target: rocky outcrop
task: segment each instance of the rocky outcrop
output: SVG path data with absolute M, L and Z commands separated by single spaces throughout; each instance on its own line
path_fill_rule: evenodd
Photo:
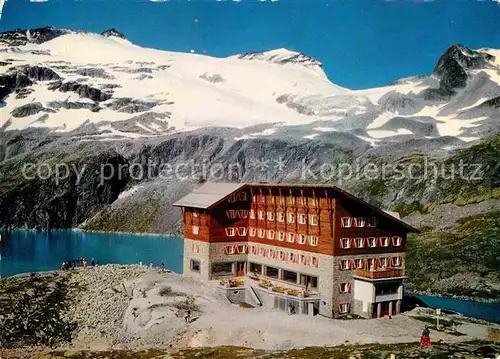
M 120 112 L 131 113 L 135 113 L 144 112 L 150 110 L 158 104 L 157 102 L 153 101 L 145 101 L 136 99 L 128 98 L 118 98 L 106 104 L 106 107 L 115 111 Z
M 433 72 L 439 76 L 440 76 L 440 89 L 447 91 L 452 91 L 456 89 L 465 87 L 468 77 L 467 70 L 472 69 L 481 69 L 489 67 L 489 61 L 493 61 L 495 58 L 494 56 L 484 52 L 474 51 L 460 44 L 457 44 L 452 46 L 441 56 L 436 65 Z
M 10 70 L 9 72 L 0 76 L 0 101 L 13 92 L 21 90 L 32 85 L 37 81 L 48 81 L 61 79 L 60 77 L 56 72 L 49 68 L 37 66 L 21 66 Z
M 63 35 L 72 32 L 71 30 L 61 29 L 56 28 L 52 27 L 42 27 L 44 28 L 26 29 L 18 29 L 11 31 L 4 32 L 0 33 L 0 44 L 8 46 L 23 46 L 28 43 L 32 43 L 39 44 L 46 42 Z
M 27 155 L 17 150 L 17 156 L 11 159 L 8 164 L 0 164 L 1 171 L 0 198 L 0 227 L 27 228 L 33 228 L 45 230 L 56 228 L 72 228 L 94 215 L 106 205 L 115 201 L 119 194 L 124 188 L 129 179 L 128 173 L 121 166 L 127 163 L 127 159 L 110 149 L 101 148 L 99 151 L 94 144 L 86 148 L 80 148 L 81 152 L 76 155 L 59 150 L 57 162 L 52 156 L 52 161 L 46 162 L 35 154 Z M 7 145 L 7 152 L 12 154 L 12 147 L 17 146 L 29 150 L 24 144 L 17 144 L 24 139 L 20 138 L 15 140 L 11 139 Z M 67 164 L 61 171 L 57 171 L 57 164 Z M 24 168 L 23 164 L 32 164 L 28 169 Z M 46 146 L 50 148 L 52 144 L 50 140 Z
M 109 100 L 112 96 L 111 94 L 85 84 L 81 84 L 75 81 L 64 82 L 60 81 L 55 82 L 50 84 L 48 88 L 53 91 L 57 90 L 61 92 L 69 92 L 69 91 L 77 93 L 80 97 L 84 98 L 88 98 L 96 102 L 101 102 Z
M 106 30 L 101 33 L 102 36 L 109 37 L 116 37 L 124 39 L 126 39 L 126 38 L 122 33 L 117 30 L 113 28 Z
M 30 116 L 38 113 L 44 109 L 41 103 L 37 102 L 32 103 L 28 104 L 18 107 L 11 112 L 11 116 L 19 118 L 22 117 Z

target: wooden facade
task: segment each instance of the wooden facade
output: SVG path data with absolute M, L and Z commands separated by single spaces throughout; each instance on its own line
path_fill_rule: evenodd
M 237 187 L 233 192 L 230 188 L 218 197 L 212 196 L 210 202 L 201 204 L 180 201 L 177 205 L 183 208 L 184 222 L 184 237 L 192 241 L 204 243 L 208 246 L 205 259 L 197 252 L 193 253 L 185 252 L 185 262 L 196 256 L 196 261 L 208 263 L 205 278 L 212 279 L 214 266 L 229 268 L 223 263 L 232 263 L 234 276 L 250 272 L 249 267 L 262 266 L 271 269 L 278 280 L 286 281 L 285 274 L 296 273 L 297 285 L 303 284 L 301 278 L 307 278 L 306 283 L 315 280 L 324 305 L 319 311 L 325 315 L 334 317 L 350 311 L 351 303 L 356 304 L 352 291 L 357 273 L 370 273 L 376 270 L 388 270 L 387 274 L 367 275 L 368 280 L 378 277 L 389 279 L 397 273 L 400 285 L 404 271 L 404 254 L 406 247 L 407 233 L 416 230 L 395 217 L 334 186 L 248 184 Z M 395 311 L 398 304 L 395 300 L 390 309 Z M 259 274 L 266 275 L 267 270 L 262 269 Z M 363 284 L 359 284 L 358 292 L 363 290 Z M 189 199 L 196 202 L 196 196 Z
M 184 237 L 212 243 L 221 242 L 240 242 L 245 241 L 270 245 L 328 255 L 369 254 L 400 252 L 406 250 L 406 236 L 411 227 L 383 212 L 353 198 L 347 198 L 334 187 L 312 186 L 260 185 L 248 185 L 243 189 L 230 195 L 209 209 L 184 208 Z M 343 245 L 347 237 L 351 242 L 349 246 Z M 234 228 L 235 234 L 228 233 L 228 228 Z M 351 224 L 346 227 L 344 221 L 346 217 Z M 265 236 L 259 235 L 259 230 L 265 230 Z M 370 244 L 373 238 L 377 239 L 375 246 Z M 238 233 L 241 228 L 245 228 L 245 234 Z M 269 231 L 273 231 L 273 239 L 270 239 Z M 284 233 L 284 238 L 280 239 L 280 233 Z

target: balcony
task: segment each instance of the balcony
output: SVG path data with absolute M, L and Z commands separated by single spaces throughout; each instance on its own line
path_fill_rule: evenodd
M 372 271 L 364 269 L 357 269 L 355 272 L 355 276 L 376 280 L 384 279 L 399 278 L 404 277 L 404 270 L 402 269 L 386 268 L 388 269 L 381 269 Z
M 402 299 L 402 295 L 400 293 L 396 292 L 397 293 L 384 294 L 376 295 L 375 298 L 375 302 L 383 302 L 390 301 L 401 300 Z

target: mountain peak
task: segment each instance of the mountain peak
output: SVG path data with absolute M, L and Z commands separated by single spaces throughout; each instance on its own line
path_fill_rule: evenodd
M 123 34 L 114 28 L 112 28 L 102 32 L 101 35 L 107 37 L 117 37 L 123 39 L 127 39 Z

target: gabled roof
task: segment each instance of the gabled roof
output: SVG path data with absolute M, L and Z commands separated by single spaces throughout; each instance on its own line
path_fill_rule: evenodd
M 173 204 L 173 206 L 188 207 L 207 209 L 223 200 L 237 190 L 245 186 L 245 183 L 217 183 L 207 182 L 189 194 Z

